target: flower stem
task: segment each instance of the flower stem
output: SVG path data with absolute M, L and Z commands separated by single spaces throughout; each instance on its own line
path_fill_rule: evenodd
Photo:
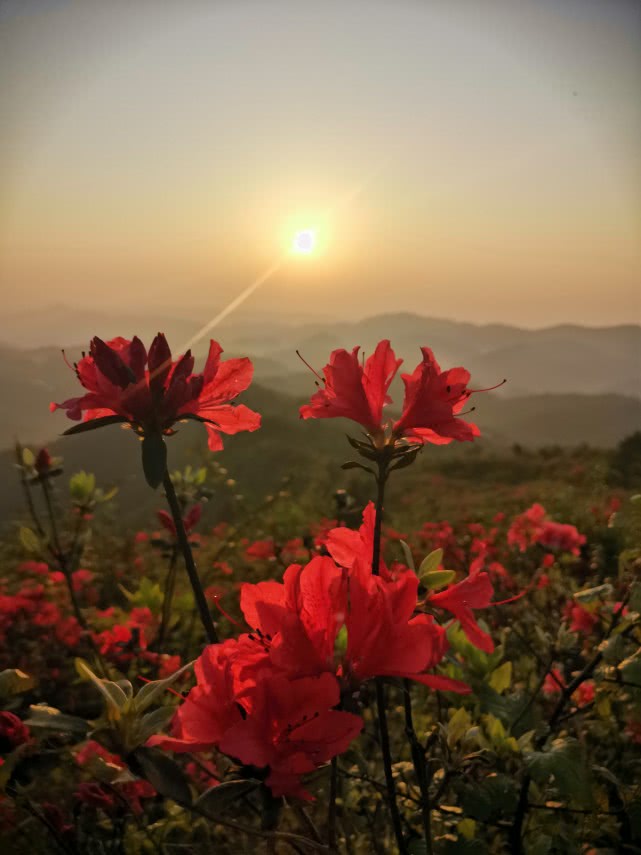
M 403 855 L 407 852 L 403 835 L 401 819 L 396 798 L 395 784 L 394 783 L 387 717 L 385 691 L 382 678 L 376 677 L 375 682 L 377 713 L 384 770 L 387 789 L 388 804 L 399 852 Z M 372 572 L 374 576 L 379 575 L 380 565 L 382 524 L 384 495 L 388 472 L 388 458 L 382 454 L 378 461 L 377 494 L 375 510 L 375 519 L 372 561 Z
M 405 678 L 403 688 L 406 734 L 410 744 L 412 760 L 421 795 L 421 803 L 422 821 L 427 855 L 432 855 L 433 851 L 431 832 L 431 808 L 429 800 L 429 779 L 427 773 L 425 753 L 417 737 L 413 722 L 411 695 L 412 683 Z
M 168 471 L 165 471 L 163 485 L 175 526 L 178 544 L 183 555 L 187 571 L 194 595 L 195 600 L 201 621 L 206 633 L 209 643 L 213 644 L 219 641 L 198 574 L 191 548 L 183 522 L 181 510 L 175 490 Z
M 158 633 L 156 645 L 161 652 L 168 631 L 171 615 L 177 571 L 178 545 L 174 544 L 171 554 L 167 570 L 162 608 L 161 624 Z
M 328 846 L 332 851 L 336 850 L 336 803 L 338 788 L 338 773 L 337 758 L 335 755 L 331 760 L 330 789 L 328 811 L 328 823 L 327 840 Z
M 81 609 L 73 585 L 72 571 L 69 566 L 66 553 L 63 549 L 59 535 L 50 487 L 46 478 L 41 481 L 42 490 L 48 514 L 51 532 L 53 549 L 53 554 L 65 579 L 74 615 L 82 629 L 87 633 L 88 631 L 88 626 Z

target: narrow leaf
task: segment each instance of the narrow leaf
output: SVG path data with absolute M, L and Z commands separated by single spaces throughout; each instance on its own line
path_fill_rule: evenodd
M 159 749 L 143 746 L 136 749 L 128 759 L 133 771 L 140 774 L 162 795 L 180 804 L 189 805 L 192 800 L 191 793 L 187 779 L 181 767 L 170 757 Z
M 75 425 L 63 432 L 63 436 L 73 435 L 90 431 L 109 425 L 129 421 L 125 418 L 118 415 L 111 415 L 95 419 L 88 420 Z

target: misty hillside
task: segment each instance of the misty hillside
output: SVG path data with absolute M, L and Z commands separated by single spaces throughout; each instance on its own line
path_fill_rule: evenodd
M 256 361 L 256 379 L 285 391 L 284 377 L 303 370 L 295 354 L 297 348 L 316 369 L 323 367 L 332 348 L 360 346 L 367 355 L 381 338 L 389 338 L 399 356 L 405 359 L 404 370 L 411 370 L 420 359 L 419 346 L 430 345 L 443 367 L 463 365 L 471 371 L 475 386 L 493 385 L 506 377 L 509 381 L 498 394 L 509 398 L 534 394 L 618 394 L 628 397 L 641 397 L 641 325 L 594 328 L 566 325 L 531 330 L 500 324 L 477 325 L 407 313 L 382 315 L 353 322 L 313 322 L 241 312 L 217 326 L 215 333 L 228 355 L 248 355 Z M 54 348 L 66 347 L 74 359 L 95 333 L 105 338 L 136 333 L 146 342 L 161 328 L 177 352 L 217 310 L 213 309 L 191 320 L 179 315 L 144 318 L 133 315 L 101 314 L 58 307 L 10 317 L 0 333 L 2 364 L 0 371 L 1 392 L 9 385 L 25 382 L 48 387 L 54 398 L 64 375 L 64 367 Z M 29 430 L 32 419 L 20 417 L 16 429 Z M 194 349 L 198 355 L 206 353 L 207 335 Z M 15 389 L 7 400 L 15 402 Z
M 585 442 L 598 447 L 610 447 L 641 425 L 641 326 L 592 329 L 567 325 L 532 331 L 497 324 L 479 326 L 406 314 L 377 316 L 354 323 L 320 324 L 273 324 L 257 318 L 223 324 L 216 332 L 228 356 L 249 354 L 255 363 L 255 382 L 265 389 L 251 390 L 246 400 L 256 397 L 269 401 L 268 412 L 296 422 L 297 407 L 314 391 L 314 378 L 294 354 L 298 348 L 312 366 L 321 369 L 333 348 L 358 344 L 369 354 L 380 339 L 389 336 L 399 355 L 405 358 L 404 370 L 412 370 L 418 361 L 420 344 L 429 343 L 443 366 L 466 365 L 472 372 L 474 386 L 492 385 L 507 376 L 508 383 L 496 393 L 477 397 L 474 417 L 484 431 L 497 440 L 537 446 L 553 443 L 569 445 Z M 21 348 L 0 344 L 0 392 L 4 410 L 0 428 L 0 449 L 11 447 L 17 438 L 26 443 L 49 442 L 69 425 L 62 414 L 50 415 L 49 403 L 79 394 L 78 384 L 57 347 Z M 196 327 L 185 320 L 154 318 L 141 327 L 138 319 L 107 318 L 104 324 L 85 313 L 68 312 L 67 324 L 78 321 L 78 328 L 97 330 L 106 338 L 118 332 L 131 335 L 134 330 L 142 333 L 147 343 L 157 328 L 166 330 L 176 353 Z M 393 399 L 399 403 L 403 394 L 400 375 L 391 389 Z M 194 348 L 201 365 L 207 348 L 207 337 Z M 77 358 L 83 345 L 67 346 L 69 360 Z M 51 325 L 52 334 L 61 335 L 56 323 Z M 270 410 L 272 401 L 281 401 L 276 409 Z M 14 338 L 19 332 L 19 325 L 11 332 Z
M 437 455 L 473 456 L 516 443 L 534 448 L 553 445 L 576 446 L 585 441 L 596 447 L 609 448 L 641 426 L 641 400 L 619 396 L 545 395 L 511 399 L 489 394 L 481 397 L 474 418 L 483 432 L 481 441 L 434 449 L 423 455 L 425 466 Z M 298 492 L 303 492 L 313 473 L 328 472 L 340 479 L 340 463 L 349 459 L 352 454 L 344 435 L 358 431 L 355 426 L 343 420 L 303 421 L 297 415 L 301 399 L 255 384 L 243 397 L 243 401 L 263 415 L 263 426 L 258 432 L 224 438 L 225 450 L 218 458 L 240 482 L 249 486 L 254 496 L 278 490 L 280 478 L 293 475 Z M 53 453 L 63 455 L 67 474 L 82 468 L 96 472 L 100 483 L 120 486 L 132 513 L 148 514 L 156 501 L 142 477 L 139 444 L 130 432 L 112 426 L 92 432 L 70 437 L 58 437 L 50 446 Z M 179 433 L 168 441 L 171 468 L 204 459 L 207 453 L 205 432 L 199 424 L 179 425 Z M 16 480 L 13 449 L 0 452 L 0 519 L 10 519 L 20 512 L 22 498 Z M 70 424 L 61 414 L 47 414 L 50 438 Z

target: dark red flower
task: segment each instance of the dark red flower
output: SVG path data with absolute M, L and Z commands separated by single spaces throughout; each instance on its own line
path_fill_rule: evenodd
M 116 798 L 115 794 L 107 791 L 98 783 L 90 782 L 82 782 L 79 786 L 74 795 L 81 802 L 89 806 L 109 812 L 115 807 L 116 802 Z
M 30 739 L 30 732 L 28 727 L 22 722 L 20 718 L 10 712 L 0 712 L 0 753 L 6 753 L 10 751 L 14 748 L 26 742 Z
M 43 447 L 38 453 L 34 465 L 36 472 L 40 475 L 46 474 L 52 466 L 52 459 L 46 447 Z
M 204 370 L 201 374 L 193 374 L 194 359 L 189 350 L 174 362 L 164 335 L 159 333 L 153 341 L 148 353 L 138 337 L 129 340 L 119 337 L 106 343 L 96 336 L 92 341 L 89 352 L 75 366 L 77 377 L 88 393 L 59 404 L 51 403 L 51 410 L 64 409 L 70 419 L 96 422 L 95 426 L 118 421 L 131 424 L 140 435 L 170 434 L 176 421 L 191 418 L 204 422 L 209 436 L 209 447 L 212 451 L 222 449 L 221 433 L 234 434 L 240 431 L 255 431 L 260 425 L 260 416 L 243 405 L 233 406 L 230 402 L 249 386 L 253 371 L 252 363 L 248 358 L 220 361 L 222 350 L 219 344 L 212 340 Z

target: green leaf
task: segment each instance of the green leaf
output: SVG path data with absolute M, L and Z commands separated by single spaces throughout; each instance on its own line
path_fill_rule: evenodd
M 641 689 L 641 647 L 636 653 L 624 660 L 618 667 L 622 678 L 628 683 L 632 683 L 636 685 Z
M 587 604 L 602 600 L 609 596 L 612 593 L 613 587 L 608 583 L 600 585 L 574 593 L 573 597 L 576 601 L 582 604 Z
M 442 562 L 443 556 L 443 549 L 439 548 L 431 552 L 424 558 L 419 567 L 418 574 L 420 580 L 423 581 L 423 577 L 428 574 L 438 570 Z
M 117 718 L 129 702 L 127 695 L 117 683 L 97 677 L 85 662 L 81 659 L 75 659 L 76 668 L 80 676 L 93 682 L 102 695 L 106 702 L 108 711 Z
M 403 551 L 405 562 L 410 569 L 415 570 L 414 558 L 413 557 L 410 546 L 403 540 L 399 540 L 399 542 Z
M 19 536 L 21 543 L 25 550 L 31 553 L 40 553 L 41 549 L 41 546 L 39 538 L 33 530 L 27 527 L 21 527 L 19 531 Z
M 158 433 L 153 433 L 144 437 L 142 444 L 142 462 L 144 474 L 147 482 L 154 490 L 162 483 L 166 471 L 167 457 L 167 449 L 162 435 Z
M 143 746 L 136 749 L 127 759 L 134 772 L 139 773 L 162 795 L 182 805 L 191 805 L 192 797 L 187 778 L 181 767 L 167 754 L 159 749 Z
M 456 575 L 455 571 L 447 570 L 434 570 L 423 574 L 420 579 L 425 588 L 430 591 L 435 591 L 445 587 L 453 581 Z
M 207 790 L 196 800 L 195 805 L 200 810 L 220 815 L 229 805 L 251 792 L 260 786 L 260 781 L 251 779 L 240 779 L 223 782 L 214 786 Z
M 641 582 L 636 582 L 632 583 L 630 591 L 629 608 L 633 612 L 641 613 Z
M 569 738 L 555 740 L 550 749 L 539 752 L 534 752 L 526 757 L 526 765 L 534 781 L 542 785 L 547 784 L 550 778 L 554 778 L 554 786 L 562 797 L 576 801 L 582 804 L 589 805 L 592 799 L 589 770 L 582 747 L 578 741 Z
M 510 687 L 512 678 L 512 663 L 508 661 L 505 662 L 490 674 L 489 683 L 490 687 L 500 694 L 501 693 Z
M 24 466 L 28 468 L 32 468 L 35 464 L 36 459 L 34 454 L 30 449 L 25 447 L 22 451 L 22 462 Z
M 101 427 L 113 424 L 127 422 L 128 420 L 121 416 L 113 415 L 103 417 L 82 422 L 75 425 L 63 432 L 63 436 L 73 435 L 90 431 L 97 429 Z
M 193 661 L 184 665 L 170 676 L 161 680 L 153 681 L 146 683 L 139 691 L 134 700 L 134 706 L 137 712 L 142 712 L 148 708 L 176 679 L 194 665 Z
M 349 461 L 341 465 L 341 469 L 348 470 L 358 468 L 367 472 L 375 476 L 377 475 L 374 470 L 356 461 Z
M 36 685 L 35 679 L 18 669 L 7 669 L 0 672 L 0 698 L 7 698 L 28 691 Z
M 515 812 L 518 801 L 518 791 L 515 783 L 509 776 L 501 774 L 492 774 L 480 782 L 473 784 L 464 784 L 461 802 L 465 815 L 482 822 L 488 822 L 503 816 L 510 816 Z
M 414 462 L 418 454 L 422 452 L 423 448 L 421 444 L 409 451 L 405 453 L 389 468 L 389 472 L 408 467 Z
M 77 502 L 83 502 L 88 500 L 91 496 L 95 489 L 95 476 L 91 473 L 82 470 L 70 476 L 69 487 L 71 498 Z
M 447 741 L 449 746 L 453 747 L 463 738 L 470 728 L 472 723 L 469 715 L 464 707 L 459 707 L 454 714 L 447 725 Z
M 55 708 L 39 704 L 30 706 L 30 716 L 25 722 L 30 728 L 38 728 L 75 734 L 84 736 L 88 733 L 91 727 L 90 723 L 79 717 L 65 714 Z
M 163 706 L 156 709 L 149 713 L 143 715 L 139 723 L 139 737 L 141 742 L 144 743 L 153 735 L 163 730 L 169 723 L 176 712 L 176 708 L 172 706 Z

